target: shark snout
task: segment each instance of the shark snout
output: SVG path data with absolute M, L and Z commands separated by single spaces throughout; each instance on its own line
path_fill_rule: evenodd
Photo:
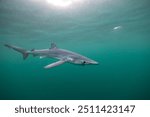
M 96 61 L 93 60 L 88 63 L 92 64 L 100 64 Z

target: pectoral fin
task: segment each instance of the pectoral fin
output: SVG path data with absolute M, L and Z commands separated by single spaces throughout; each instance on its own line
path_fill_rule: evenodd
M 59 61 L 58 61 L 54 63 L 48 65 L 44 67 L 46 69 L 54 67 L 62 64 L 66 62 L 61 60 Z

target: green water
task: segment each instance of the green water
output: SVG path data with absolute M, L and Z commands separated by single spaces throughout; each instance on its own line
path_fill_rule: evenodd
M 42 0 L 0 0 L 0 99 L 150 99 L 150 13 L 149 0 L 85 0 L 81 3 L 74 3 L 68 7 L 53 6 Z M 29 56 L 28 60 L 23 60 L 20 54 L 3 46 L 4 43 L 7 43 L 19 46 L 30 50 L 34 48 L 37 49 L 49 48 L 51 42 L 55 42 L 58 47 L 70 50 L 79 53 L 97 61 L 101 64 L 97 65 L 87 65 L 83 66 L 66 63 L 51 69 L 46 70 L 42 67 L 46 65 L 56 61 L 56 60 L 48 58 L 39 59 L 38 57 Z

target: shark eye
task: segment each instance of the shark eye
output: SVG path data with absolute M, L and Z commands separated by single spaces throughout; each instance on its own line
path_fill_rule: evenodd
M 86 64 L 86 61 L 82 61 L 82 64 Z

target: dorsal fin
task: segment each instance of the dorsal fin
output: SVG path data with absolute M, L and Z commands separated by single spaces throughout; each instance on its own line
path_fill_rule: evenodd
M 56 44 L 55 43 L 51 43 L 51 48 L 49 49 L 57 48 Z

